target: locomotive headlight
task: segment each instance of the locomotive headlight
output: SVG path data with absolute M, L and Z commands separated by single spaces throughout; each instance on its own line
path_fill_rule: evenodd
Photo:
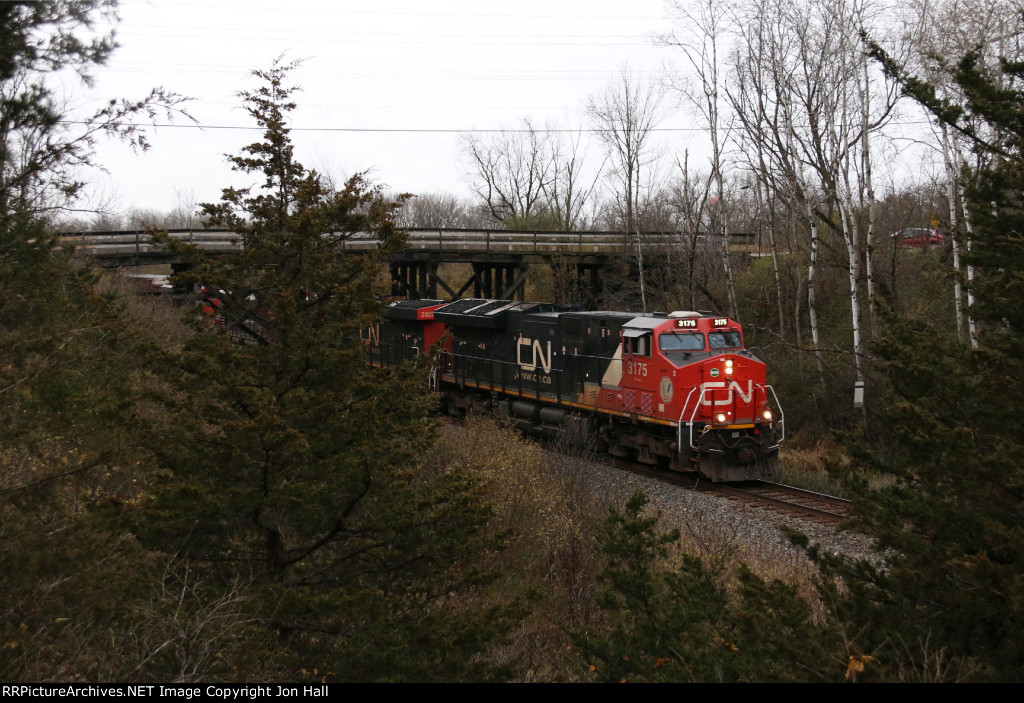
M 733 361 L 730 359 L 725 361 L 725 374 L 730 376 L 733 372 Z

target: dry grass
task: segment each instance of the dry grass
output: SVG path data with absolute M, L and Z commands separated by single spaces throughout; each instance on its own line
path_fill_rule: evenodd
M 604 506 L 585 489 L 586 455 L 549 452 L 503 424 L 489 418 L 470 418 L 465 424 L 444 426 L 439 441 L 426 461 L 470 472 L 481 481 L 485 497 L 496 513 L 490 527 L 494 535 L 505 538 L 504 550 L 480 556 L 489 570 L 502 576 L 487 597 L 505 602 L 519 600 L 528 604 L 529 612 L 507 643 L 496 649 L 492 656 L 496 662 L 515 662 L 519 681 L 572 680 L 574 673 L 566 656 L 570 643 L 565 629 L 581 627 L 594 618 L 598 561 L 594 545 L 594 530 L 607 514 Z
M 156 295 L 148 293 L 140 293 L 140 285 L 138 281 L 120 274 L 104 274 L 97 285 L 100 293 L 111 293 L 117 296 L 123 308 L 129 327 L 141 337 L 167 350 L 176 351 L 195 333 L 192 327 L 184 320 L 184 310 L 189 308 L 189 300 L 174 299 L 169 295 Z
M 836 466 L 847 468 L 854 467 L 873 489 L 885 488 L 893 484 L 893 477 L 862 466 L 858 467 L 844 447 L 831 437 L 817 437 L 810 441 L 801 441 L 799 437 L 785 446 L 780 454 L 780 470 L 774 480 L 778 482 L 838 497 L 850 497 L 847 487 L 840 481 L 829 474 L 827 467 Z
M 791 485 L 826 494 L 845 497 L 846 491 L 840 482 L 830 476 L 826 468 L 831 463 L 847 463 L 851 460 L 844 452 L 844 448 L 828 436 L 809 442 L 792 441 L 780 451 L 780 469 L 774 480 L 780 483 Z
M 481 556 L 492 571 L 505 575 L 487 596 L 506 602 L 516 599 L 529 600 L 529 613 L 507 643 L 493 652 L 494 661 L 515 662 L 518 681 L 575 680 L 577 670 L 568 630 L 593 630 L 601 628 L 602 614 L 596 603 L 603 558 L 595 548 L 595 536 L 607 517 L 609 503 L 622 504 L 635 487 L 634 481 L 601 480 L 595 472 L 611 470 L 594 466 L 594 449 L 583 436 L 566 436 L 552 453 L 491 418 L 472 418 L 463 425 L 446 425 L 429 461 L 466 470 L 483 481 L 485 495 L 497 513 L 491 527 L 495 534 L 507 534 L 506 550 Z M 699 494 L 676 496 L 669 492 L 653 498 L 648 510 L 662 512 L 661 530 L 680 529 L 681 536 L 676 554 L 665 562 L 669 569 L 682 553 L 699 556 L 720 575 L 722 585 L 731 590 L 741 563 L 763 579 L 791 582 L 810 603 L 817 602 L 812 580 L 815 570 L 804 554 L 791 546 L 763 513 L 737 514 L 737 506 L 716 503 Z M 812 463 L 814 454 L 809 451 L 801 457 Z M 664 500 L 681 501 L 683 505 L 667 504 Z M 818 606 L 819 617 L 827 610 Z

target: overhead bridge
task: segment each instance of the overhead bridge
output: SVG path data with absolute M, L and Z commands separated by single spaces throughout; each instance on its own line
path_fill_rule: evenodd
M 612 260 L 636 255 L 638 240 L 645 250 L 676 247 L 693 235 L 679 232 L 645 232 L 638 235 L 619 232 L 540 232 L 496 230 L 425 229 L 410 228 L 404 251 L 391 258 L 392 295 L 410 298 L 438 298 L 442 291 L 454 299 L 468 295 L 485 298 L 522 299 L 524 280 L 531 264 L 559 265 L 571 269 L 581 285 L 592 291 L 600 290 L 600 271 Z M 79 254 L 94 259 L 102 267 L 121 267 L 169 263 L 175 270 L 183 270 L 189 263 L 154 238 L 149 231 L 67 233 L 62 240 L 74 244 Z M 231 230 L 168 230 L 170 238 L 194 245 L 210 258 L 241 252 L 243 245 L 241 236 Z M 339 254 L 356 254 L 377 249 L 381 242 L 373 233 L 353 232 L 338 237 Z M 439 265 L 447 263 L 469 264 L 472 272 L 464 283 L 451 285 L 438 274 Z M 733 235 L 729 237 L 731 249 L 745 248 L 751 239 L 749 235 Z

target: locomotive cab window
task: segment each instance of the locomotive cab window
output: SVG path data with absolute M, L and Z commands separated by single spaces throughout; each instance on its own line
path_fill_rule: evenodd
M 735 330 L 714 331 L 707 335 L 711 350 L 729 349 L 742 348 L 742 342 L 740 333 Z
M 651 356 L 651 333 L 648 331 L 632 330 L 623 330 L 623 353 L 638 356 Z
M 705 347 L 704 335 L 700 333 L 664 333 L 659 336 L 659 347 L 661 351 L 665 352 L 686 351 L 684 352 L 703 351 Z

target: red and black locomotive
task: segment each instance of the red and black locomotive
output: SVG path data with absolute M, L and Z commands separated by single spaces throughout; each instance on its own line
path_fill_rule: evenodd
M 716 482 L 768 478 L 776 471 L 778 448 L 784 436 L 782 410 L 767 380 L 765 365 L 744 347 L 741 326 L 729 319 L 706 311 L 644 314 L 605 311 L 591 312 L 568 311 L 551 304 L 497 300 L 465 299 L 450 302 L 426 300 L 394 302 L 387 308 L 383 323 L 365 339 L 372 364 L 391 365 L 420 354 L 435 353 L 438 359 L 431 381 L 449 413 L 498 410 L 528 433 L 546 436 L 574 427 L 597 433 L 609 453 L 670 469 L 696 471 Z

